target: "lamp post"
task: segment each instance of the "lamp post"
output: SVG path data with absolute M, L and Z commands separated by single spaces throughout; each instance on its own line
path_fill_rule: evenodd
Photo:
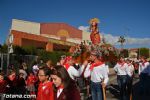
M 7 60 L 7 71 L 8 73 L 8 69 L 10 61 L 10 54 L 13 53 L 13 49 L 12 45 L 13 41 L 13 34 L 9 34 L 8 37 L 7 45 L 8 45 Z

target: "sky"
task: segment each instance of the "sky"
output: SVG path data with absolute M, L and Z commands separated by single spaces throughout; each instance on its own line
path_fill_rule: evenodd
M 119 48 L 121 46 L 117 43 L 119 36 L 125 36 L 126 42 L 124 46 L 126 48 L 131 48 L 146 47 L 150 48 L 150 0 L 0 0 L 0 44 L 3 44 L 8 36 L 9 30 L 11 27 L 11 23 L 12 19 L 17 19 L 29 21 L 42 23 L 59 22 L 63 22 L 68 24 L 72 26 L 85 31 L 89 31 L 88 26 L 89 28 L 89 23 L 88 23 L 91 18 L 96 18 L 100 19 L 99 30 L 102 35 L 104 35 L 106 42 L 110 43 L 115 46 Z

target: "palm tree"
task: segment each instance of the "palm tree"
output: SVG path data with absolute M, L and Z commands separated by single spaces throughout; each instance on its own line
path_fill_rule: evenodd
M 118 41 L 121 45 L 121 49 L 123 49 L 123 46 L 125 42 L 125 40 L 124 36 L 120 36 Z

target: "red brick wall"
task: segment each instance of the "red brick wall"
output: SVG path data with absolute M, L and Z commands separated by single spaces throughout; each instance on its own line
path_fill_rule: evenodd
M 48 39 L 44 37 L 32 34 L 24 33 L 26 32 L 21 32 L 13 30 L 10 32 L 13 34 L 14 38 L 13 44 L 16 45 L 20 46 L 24 46 L 31 45 L 37 47 L 41 47 L 46 48 L 46 44 L 48 41 Z
M 77 38 L 82 39 L 82 31 L 75 28 L 67 24 L 63 23 L 43 23 L 42 22 L 41 27 L 40 31 L 42 31 L 39 33 L 44 34 L 56 35 L 57 36 L 58 31 L 63 30 L 61 29 L 68 31 L 70 39 L 71 38 Z

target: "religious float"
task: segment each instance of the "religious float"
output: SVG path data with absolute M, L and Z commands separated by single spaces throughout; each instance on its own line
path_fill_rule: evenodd
M 102 56 L 105 62 L 109 62 L 113 63 L 117 61 L 117 58 L 119 54 L 118 55 L 118 50 L 113 46 L 110 44 L 105 43 L 100 34 L 99 30 L 98 25 L 100 22 L 98 18 L 94 18 L 89 21 L 90 27 L 90 40 L 92 41 L 88 41 L 86 40 L 82 41 L 80 45 L 77 45 L 70 48 L 70 52 L 74 58 L 75 58 L 78 63 L 83 63 L 84 60 L 89 58 L 90 54 L 91 51 L 95 50 L 100 54 L 102 54 Z

